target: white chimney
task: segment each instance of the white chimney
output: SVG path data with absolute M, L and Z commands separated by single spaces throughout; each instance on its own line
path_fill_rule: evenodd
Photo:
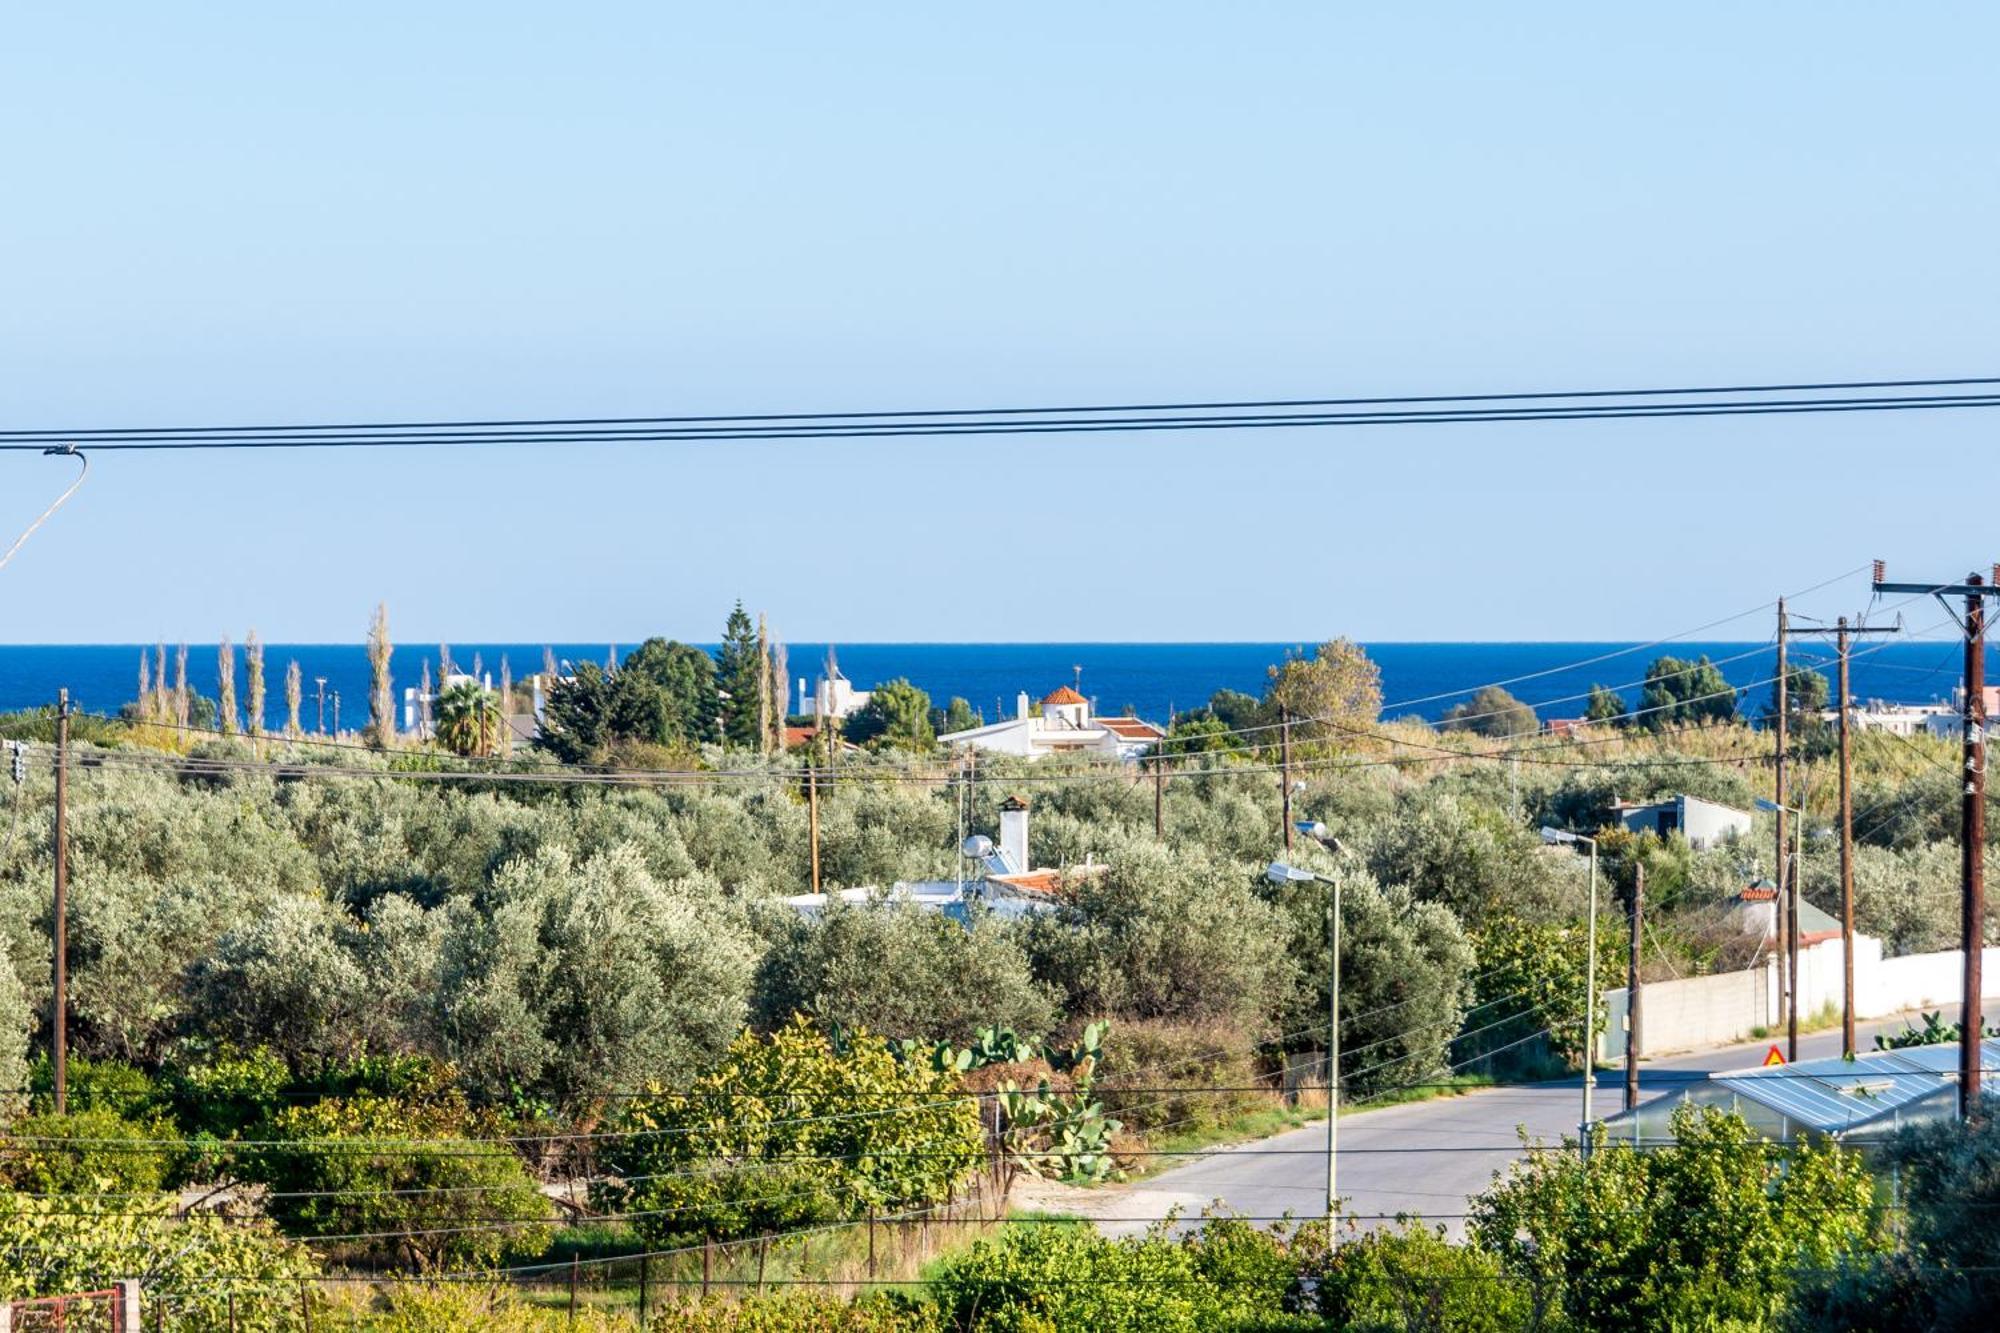
M 1029 696 L 1024 690 L 1017 694 L 1017 719 L 1026 720 L 1030 715 L 1030 703 Z
M 1028 845 L 1028 801 L 1017 795 L 1008 797 L 1000 806 L 1000 830 L 999 843 L 1001 852 L 1014 873 L 1025 873 L 1030 867 Z

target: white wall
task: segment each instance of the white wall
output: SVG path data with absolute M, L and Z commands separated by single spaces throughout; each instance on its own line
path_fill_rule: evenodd
M 1643 992 L 1639 1052 L 1642 1057 L 1702 1047 L 1728 1044 L 1748 1038 L 1753 1027 L 1768 1025 L 1766 988 L 1770 981 L 1764 968 L 1645 985 Z M 1606 992 L 1609 1026 L 1600 1039 L 1600 1056 L 1605 1059 L 1622 1059 L 1626 1048 L 1625 1018 L 1628 992 L 1624 987 Z
M 1771 957 L 1747 971 L 1650 983 L 1644 987 L 1639 1054 L 1646 1057 L 1746 1040 L 1754 1028 L 1776 1029 L 1782 1018 L 1781 958 Z M 1963 982 L 1962 954 L 1958 950 L 1882 959 L 1879 939 L 1857 935 L 1855 957 L 1856 1013 L 1864 1021 L 1921 1008 L 1942 1009 L 1955 1018 Z M 1836 938 L 1800 950 L 1801 1017 L 1815 1015 L 1828 1007 L 1839 1008 L 1843 1000 L 1842 943 Z M 1605 992 L 1609 1026 L 1598 1041 L 1601 1059 L 1621 1059 L 1625 1051 L 1626 989 L 1619 988 Z M 2000 999 L 2000 946 L 1983 950 L 1982 999 Z

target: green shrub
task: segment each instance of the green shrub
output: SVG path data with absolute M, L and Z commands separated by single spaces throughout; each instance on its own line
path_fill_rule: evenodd
M 866 1297 L 852 1301 L 829 1295 L 801 1293 L 753 1298 L 736 1303 L 714 1300 L 697 1304 L 669 1306 L 653 1313 L 646 1327 L 659 1333 L 943 1333 L 945 1328 L 934 1306 L 910 1298 Z
M 171 1123 L 164 1120 L 132 1121 L 101 1107 L 57 1115 L 52 1112 L 31 1114 L 15 1122 L 0 1141 L 0 1183 L 10 1189 L 35 1194 L 87 1194 L 105 1192 L 153 1193 L 175 1178 L 182 1159 L 184 1145 Z
M 282 1059 L 263 1045 L 242 1051 L 228 1043 L 183 1043 L 163 1066 L 161 1081 L 177 1120 L 186 1133 L 220 1140 L 234 1138 L 273 1118 L 287 1103 L 286 1094 L 292 1074 Z
M 492 1333 L 618 1333 L 635 1327 L 628 1319 L 584 1305 L 573 1317 L 565 1310 L 538 1308 L 497 1282 L 491 1285 L 457 1282 L 433 1284 L 398 1284 L 391 1292 L 387 1311 L 370 1319 L 365 1326 L 372 1333 L 454 1333 L 474 1329 Z M 661 1327 L 656 1319 L 648 1326 Z
M 1674 1145 L 1642 1152 L 1600 1142 L 1586 1162 L 1573 1152 L 1536 1153 L 1513 1164 L 1497 1186 L 1473 1202 L 1472 1236 L 1539 1307 L 1559 1310 L 1575 1327 L 1614 1333 L 1668 1328 L 1765 1327 L 1780 1314 L 1800 1271 L 1831 1268 L 1878 1250 L 1882 1242 L 1872 1180 L 1859 1155 L 1831 1146 L 1776 1146 L 1762 1139 L 1739 1117 L 1687 1103 L 1673 1112 Z
M 1036 981 L 1014 931 L 992 917 L 978 917 L 969 928 L 938 912 L 889 903 L 854 907 L 832 905 L 821 920 L 806 922 L 787 910 L 757 975 L 755 1019 L 762 1027 L 776 1027 L 800 1012 L 831 1026 L 863 1028 L 894 1038 L 967 1040 L 982 1026 L 997 1025 L 1027 1032 L 1044 1032 L 1054 1021 L 1053 996 Z
M 1107 1043 L 1095 1086 L 1108 1114 L 1117 1118 L 1129 1132 L 1151 1134 L 1164 1130 L 1191 1132 L 1223 1125 L 1271 1101 L 1268 1094 L 1250 1090 L 1262 1083 L 1253 1039 L 1239 1027 L 1225 1021 L 1193 1022 L 1135 1019 L 1118 1022 L 1114 1041 Z
M 1402 1329 L 1450 1330 L 1454 1333 L 1497 1333 L 1533 1327 L 1526 1284 L 1509 1280 L 1491 1254 L 1444 1240 L 1442 1233 L 1412 1223 L 1399 1230 L 1367 1230 L 1347 1239 L 1312 1268 L 1318 1280 L 1316 1308 L 1337 1328 L 1363 1333 L 1399 1333 Z
M 110 1275 L 141 1276 L 148 1308 L 146 1325 L 186 1333 L 206 1333 L 229 1326 L 229 1293 L 235 1292 L 238 1333 L 288 1333 L 301 1325 L 299 1280 L 317 1275 L 317 1263 L 305 1249 L 276 1235 L 267 1222 L 228 1220 L 211 1213 L 196 1213 L 184 1220 L 175 1218 L 176 1200 L 170 1196 L 113 1199 L 101 1209 L 82 1199 L 43 1199 L 0 1193 L 0 1298 L 102 1289 Z
M 289 1234 L 321 1239 L 366 1258 L 428 1268 L 490 1264 L 511 1253 L 536 1252 L 548 1244 L 550 1205 L 511 1146 L 493 1141 L 495 1121 L 470 1111 L 454 1090 L 419 1099 L 398 1099 L 367 1093 L 287 1108 L 270 1121 L 270 1141 L 242 1154 L 243 1174 L 270 1188 L 265 1211 Z
M 1217 1329 L 1320 1328 L 1320 1321 L 1290 1318 L 1285 1309 L 1295 1278 L 1280 1243 L 1239 1225 L 1215 1243 L 1172 1241 L 1159 1234 L 1110 1240 L 1086 1224 L 1055 1224 L 1015 1227 L 997 1241 L 978 1241 L 967 1251 L 945 1257 L 933 1270 L 930 1290 L 948 1326 L 1039 1333 L 1073 1330 L 1107 1333 L 1199 1333 Z
M 66 1097 L 69 1111 L 104 1110 L 131 1120 L 148 1120 L 169 1111 L 170 1103 L 166 1093 L 145 1070 L 121 1061 L 70 1057 L 66 1064 Z M 47 1054 L 37 1056 L 30 1067 L 29 1086 L 32 1110 L 39 1112 L 53 1111 L 53 1066 Z
M 744 1033 L 721 1064 L 684 1091 L 628 1099 L 601 1156 L 607 1179 L 592 1187 L 593 1201 L 605 1211 L 623 1212 L 646 1241 L 663 1245 L 692 1236 L 737 1237 L 863 1216 L 872 1208 L 889 1210 L 945 1203 L 985 1156 L 985 1142 L 975 1101 L 967 1096 L 955 1072 L 935 1070 L 925 1061 L 899 1062 L 883 1041 L 858 1031 L 837 1046 L 801 1017 L 769 1036 Z

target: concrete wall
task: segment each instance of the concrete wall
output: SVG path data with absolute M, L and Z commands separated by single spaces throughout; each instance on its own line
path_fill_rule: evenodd
M 1767 1024 L 1769 974 L 1764 968 L 1645 985 L 1638 1053 L 1643 1057 L 1748 1039 L 1752 1028 Z M 1600 1038 L 1600 1054 L 1605 1060 L 1622 1059 L 1626 1048 L 1627 990 L 1621 987 L 1605 993 L 1609 1024 Z
M 1781 958 L 1768 958 L 1746 971 L 1647 984 L 1644 989 L 1639 1055 L 1647 1057 L 1747 1040 L 1758 1026 L 1775 1031 L 1783 1019 Z M 1857 935 L 1855 963 L 1856 1016 L 1864 1021 L 1921 1008 L 1944 1009 L 1948 1019 L 1956 1017 L 1964 969 L 1960 950 L 1882 959 L 1880 940 Z M 1840 1007 L 1843 1000 L 1842 942 L 1838 938 L 1801 949 L 1799 986 L 1802 1018 Z M 1626 1047 L 1627 991 L 1623 987 L 1605 992 L 1608 1026 L 1598 1041 L 1601 1059 L 1623 1059 Z M 2000 946 L 1984 949 L 1982 996 L 2000 999 Z

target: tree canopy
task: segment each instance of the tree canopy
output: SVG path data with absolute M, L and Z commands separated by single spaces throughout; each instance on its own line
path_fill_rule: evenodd
M 1503 738 L 1533 733 L 1539 727 L 1535 710 L 1498 685 L 1480 688 L 1471 698 L 1448 709 L 1443 716 L 1440 727 L 1445 730 L 1465 730 L 1481 736 Z
M 1641 696 L 1637 723 L 1649 730 L 1658 731 L 1690 724 L 1732 722 L 1737 716 L 1737 697 L 1722 671 L 1705 654 L 1692 662 L 1670 656 L 1660 657 L 1649 666 Z

